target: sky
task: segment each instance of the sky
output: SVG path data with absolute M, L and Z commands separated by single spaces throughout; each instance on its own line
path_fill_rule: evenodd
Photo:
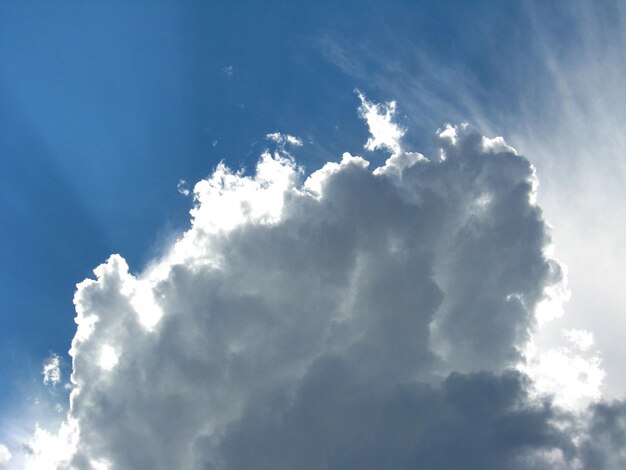
M 594 468 L 623 468 L 626 415 L 625 336 L 626 206 L 626 94 L 626 9 L 620 1 L 526 2 L 315 2 L 309 6 L 283 2 L 27 2 L 7 1 L 0 3 L 0 280 L 0 468 Z

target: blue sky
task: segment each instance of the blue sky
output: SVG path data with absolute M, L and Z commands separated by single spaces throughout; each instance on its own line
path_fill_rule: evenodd
M 314 2 L 308 5 L 277 1 L 269 2 L 21 2 L 8 0 L 0 4 L 0 218 L 0 350 L 4 361 L 0 373 L 0 417 L 11 417 L 41 390 L 41 364 L 53 352 L 61 356 L 65 375 L 71 370 L 68 350 L 75 331 L 73 297 L 77 285 L 113 253 L 121 253 L 137 274 L 187 227 L 192 200 L 176 191 L 180 179 L 192 184 L 208 176 L 222 159 L 231 167 L 252 170 L 267 143 L 266 133 L 280 132 L 299 137 L 304 145 L 293 152 L 309 174 L 330 161 L 339 161 L 344 151 L 363 155 L 369 129 L 359 117 L 357 89 L 375 103 L 397 100 L 396 120 L 405 130 L 404 147 L 430 154 L 438 147 L 433 134 L 446 123 L 468 122 L 486 136 L 501 135 L 537 167 L 540 184 L 539 200 L 553 228 L 556 258 L 568 265 L 572 299 L 566 308 L 569 323 L 545 329 L 544 345 L 555 342 L 564 326 L 593 331 L 604 358 L 609 395 L 616 398 L 626 392 L 626 381 L 617 374 L 626 352 L 618 339 L 624 336 L 623 295 L 618 287 L 626 259 L 623 243 L 626 226 L 618 215 L 626 202 L 623 124 L 626 108 L 620 79 L 626 77 L 623 52 L 625 11 L 619 2 Z M 381 166 L 389 155 L 380 150 L 366 153 L 373 166 Z
M 320 6 L 303 11 L 289 4 L 220 6 L 198 3 L 119 4 L 73 3 L 55 4 L 6 2 L 2 6 L 1 50 L 2 83 L 3 229 L 2 238 L 2 344 L 9 362 L 2 370 L 3 389 L 12 389 L 16 371 L 23 370 L 25 357 L 30 365 L 23 380 L 29 378 L 50 351 L 65 353 L 74 331 L 72 296 L 76 283 L 90 274 L 92 268 L 113 252 L 123 253 L 137 270 L 171 232 L 186 227 L 190 202 L 175 191 L 180 178 L 193 183 L 208 174 L 221 158 L 236 166 L 254 164 L 264 144 L 264 134 L 279 130 L 323 142 L 323 156 L 306 148 L 312 169 L 348 148 L 358 149 L 367 134 L 356 118 L 355 86 L 364 87 L 325 60 L 319 42 L 326 34 L 357 35 L 342 30 L 353 22 L 350 8 Z M 2 397 L 12 402 L 17 397 L 9 392 Z
M 324 61 L 315 49 L 316 22 L 305 22 L 305 14 L 284 5 L 271 10 L 264 7 L 217 8 L 201 3 L 109 6 L 71 3 L 56 5 L 8 3 L 3 4 L 1 44 L 2 90 L 3 221 L 2 343 L 11 364 L 3 368 L 3 390 L 12 383 L 26 356 L 35 365 L 51 351 L 66 352 L 74 330 L 72 297 L 75 285 L 112 252 L 124 252 L 134 269 L 138 269 L 172 231 L 186 227 L 190 202 L 175 191 L 179 178 L 194 182 L 207 175 L 221 158 L 235 166 L 254 164 L 262 147 L 264 134 L 279 129 L 300 135 L 319 131 L 332 134 L 334 122 L 354 122 L 356 98 L 353 83 Z M 338 154 L 342 141 L 331 150 Z

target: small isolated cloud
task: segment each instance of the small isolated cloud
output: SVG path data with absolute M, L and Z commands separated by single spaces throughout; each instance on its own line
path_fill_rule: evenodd
M 178 182 L 177 187 L 177 191 L 182 195 L 186 197 L 190 195 L 191 191 L 188 186 L 187 181 L 181 178 Z
M 53 353 L 49 358 L 44 361 L 42 370 L 43 380 L 44 385 L 50 385 L 55 386 L 61 382 L 62 376 L 61 378 L 60 360 L 59 356 Z
M 382 167 L 372 168 L 364 158 L 345 153 L 340 162 L 329 162 L 306 178 L 284 145 L 301 145 L 300 140 L 287 134 L 268 134 L 278 151 L 262 155 L 252 175 L 219 164 L 211 176 L 195 184 L 190 228 L 143 271 L 133 275 L 123 257 L 115 254 L 94 270 L 95 277 L 78 284 L 75 296 L 77 331 L 70 350 L 73 366 L 70 411 L 58 434 L 39 429 L 30 444 L 33 456 L 55 468 L 173 469 L 327 468 L 394 469 L 437 468 L 462 469 L 623 468 L 624 446 L 616 437 L 626 432 L 626 406 L 595 403 L 584 416 L 559 406 L 550 396 L 534 393 L 532 376 L 520 367 L 537 324 L 536 310 L 549 288 L 563 281 L 563 270 L 546 253 L 551 238 L 540 209 L 533 201 L 534 168 L 500 139 L 487 140 L 467 126 L 449 127 L 439 137 L 439 159 L 403 150 L 398 142 L 404 132 L 391 121 L 394 106 L 373 104 L 362 98 L 362 112 L 372 131 L 371 148 L 385 148 L 393 154 Z M 581 349 L 586 339 L 579 333 L 570 335 Z
M 0 470 L 4 470 L 7 469 L 12 456 L 9 450 L 5 445 L 1 444 L 0 445 Z
M 365 120 L 368 126 L 371 136 L 365 144 L 365 149 L 372 151 L 378 149 L 385 149 L 395 154 L 401 153 L 401 148 L 400 141 L 406 132 L 406 130 L 402 128 L 393 121 L 394 116 L 396 112 L 396 102 L 392 101 L 382 104 L 377 104 L 369 102 L 362 93 L 357 90 L 357 94 L 362 103 L 359 109 L 359 114 L 361 118 Z
M 234 69 L 233 65 L 229 65 L 224 67 L 220 70 L 229 77 L 232 77 L 234 74 Z
M 277 132 L 273 133 L 266 134 L 266 139 L 274 142 L 279 145 L 288 145 L 296 147 L 300 147 L 304 144 L 301 139 L 292 135 Z

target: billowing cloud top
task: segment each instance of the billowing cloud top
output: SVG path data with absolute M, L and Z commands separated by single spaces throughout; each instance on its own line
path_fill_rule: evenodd
M 345 154 L 340 163 L 329 163 L 304 180 L 303 172 L 282 146 L 276 154 L 264 153 L 253 176 L 231 171 L 221 163 L 210 177 L 195 185 L 191 228 L 159 259 L 138 275 L 131 274 L 125 260 L 116 254 L 95 270 L 96 279 L 79 283 L 75 298 L 78 328 L 71 349 L 73 361 L 71 409 L 56 442 L 62 441 L 65 451 L 51 454 L 35 440 L 31 445 L 38 468 L 201 469 L 616 468 L 625 462 L 618 449 L 625 414 L 623 404 L 597 405 L 579 415 L 554 407 L 547 397 L 530 396 L 531 379 L 518 370 L 535 324 L 535 308 L 563 276 L 558 264 L 544 255 L 549 236 L 540 210 L 534 203 L 535 176 L 532 166 L 501 139 L 484 139 L 466 126 L 448 127 L 439 132 L 440 152 L 434 159 L 403 151 L 399 143 L 403 130 L 389 125 L 393 107 L 379 108 L 363 99 L 362 115 L 377 122 L 384 137 L 371 139 L 369 146 L 389 148 L 393 155 L 383 167 L 371 170 L 365 159 Z M 277 133 L 267 137 L 295 143 Z

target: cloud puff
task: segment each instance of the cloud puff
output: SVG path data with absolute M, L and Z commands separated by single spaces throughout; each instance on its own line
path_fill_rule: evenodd
M 275 142 L 280 150 L 284 150 L 285 146 L 289 145 L 295 147 L 300 147 L 304 144 L 301 139 L 292 135 L 277 132 L 273 133 L 270 133 L 265 136 L 267 140 Z
M 360 116 L 366 121 L 370 131 L 371 136 L 366 143 L 364 147 L 368 150 L 385 149 L 395 154 L 401 154 L 401 146 L 400 141 L 406 131 L 394 122 L 393 118 L 396 112 L 396 101 L 390 101 L 384 104 L 376 104 L 368 101 L 364 95 L 357 90 L 357 94 L 362 103 L 359 109 Z
M 44 385 L 50 385 L 55 386 L 61 382 L 60 357 L 56 354 L 52 354 L 46 361 L 44 361 L 42 372 Z
M 623 405 L 597 405 L 584 420 L 552 405 L 548 398 L 530 396 L 530 379 L 517 369 L 536 323 L 535 309 L 544 299 L 546 290 L 563 279 L 558 264 L 544 255 L 549 236 L 539 208 L 534 203 L 534 170 L 500 139 L 486 139 L 464 125 L 439 132 L 439 158 L 411 157 L 391 140 L 380 141 L 393 154 L 384 166 L 371 170 L 366 160 L 346 153 L 340 163 L 329 163 L 307 178 L 283 146 L 261 157 L 254 176 L 232 171 L 223 164 L 195 186 L 191 228 L 159 259 L 135 276 L 121 256 L 115 254 L 94 271 L 96 278 L 80 282 L 75 297 L 77 330 L 70 353 L 73 358 L 71 409 L 64 427 L 67 455 L 54 457 L 56 467 L 133 469 L 450 468 L 574 468 L 589 464 L 612 465 L 624 427 Z M 291 143 L 287 136 L 267 136 L 278 143 Z

